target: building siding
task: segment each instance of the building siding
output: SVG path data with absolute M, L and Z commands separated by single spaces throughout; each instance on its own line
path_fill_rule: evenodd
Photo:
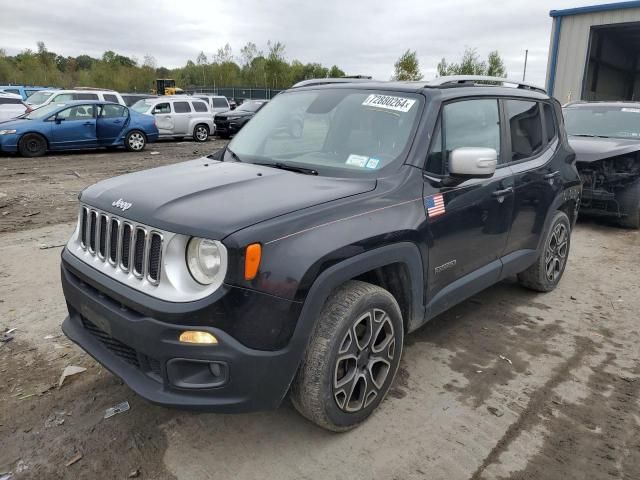
M 591 26 L 607 25 L 640 21 L 640 8 L 625 9 L 563 16 L 561 25 L 553 95 L 562 103 L 580 98 L 588 51 Z M 555 17 L 553 24 L 550 46 L 547 75 L 547 89 L 550 89 L 551 63 L 551 58 L 553 54 L 553 40 L 559 17 Z

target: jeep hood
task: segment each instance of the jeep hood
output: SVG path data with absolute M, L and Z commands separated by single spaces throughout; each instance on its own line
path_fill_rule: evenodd
M 587 137 L 568 136 L 570 145 L 576 154 L 576 161 L 588 163 L 633 152 L 640 151 L 640 140 L 630 139 Z
M 223 162 L 202 158 L 196 160 L 129 174 L 102 181 L 84 190 L 80 198 L 82 202 L 115 215 L 167 231 L 215 239 L 221 239 L 238 230 L 275 217 L 324 203 L 373 190 L 376 185 L 376 179 L 342 179 L 308 175 L 246 163 Z M 121 207 L 131 204 L 124 212 Z

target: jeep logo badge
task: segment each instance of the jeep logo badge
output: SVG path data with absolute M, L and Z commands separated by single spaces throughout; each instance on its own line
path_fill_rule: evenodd
M 126 202 L 121 198 L 118 200 L 113 202 L 112 205 L 113 206 L 117 208 L 119 208 L 123 211 L 125 211 L 129 209 L 132 205 L 132 203 Z

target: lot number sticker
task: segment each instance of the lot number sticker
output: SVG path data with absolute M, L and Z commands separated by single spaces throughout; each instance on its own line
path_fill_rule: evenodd
M 355 154 L 350 154 L 346 161 L 346 164 L 363 168 L 365 167 L 369 158 L 368 156 L 357 155 Z
M 376 94 L 370 94 L 361 105 L 365 106 L 374 107 L 390 110 L 406 113 L 411 109 L 416 100 L 407 98 Z

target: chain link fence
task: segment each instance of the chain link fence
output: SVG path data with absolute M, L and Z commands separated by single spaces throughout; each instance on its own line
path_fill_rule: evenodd
M 260 88 L 236 87 L 192 87 L 184 89 L 186 93 L 191 94 L 221 95 L 233 100 L 242 101 L 249 99 L 267 99 L 269 100 L 282 91 L 282 89 Z

